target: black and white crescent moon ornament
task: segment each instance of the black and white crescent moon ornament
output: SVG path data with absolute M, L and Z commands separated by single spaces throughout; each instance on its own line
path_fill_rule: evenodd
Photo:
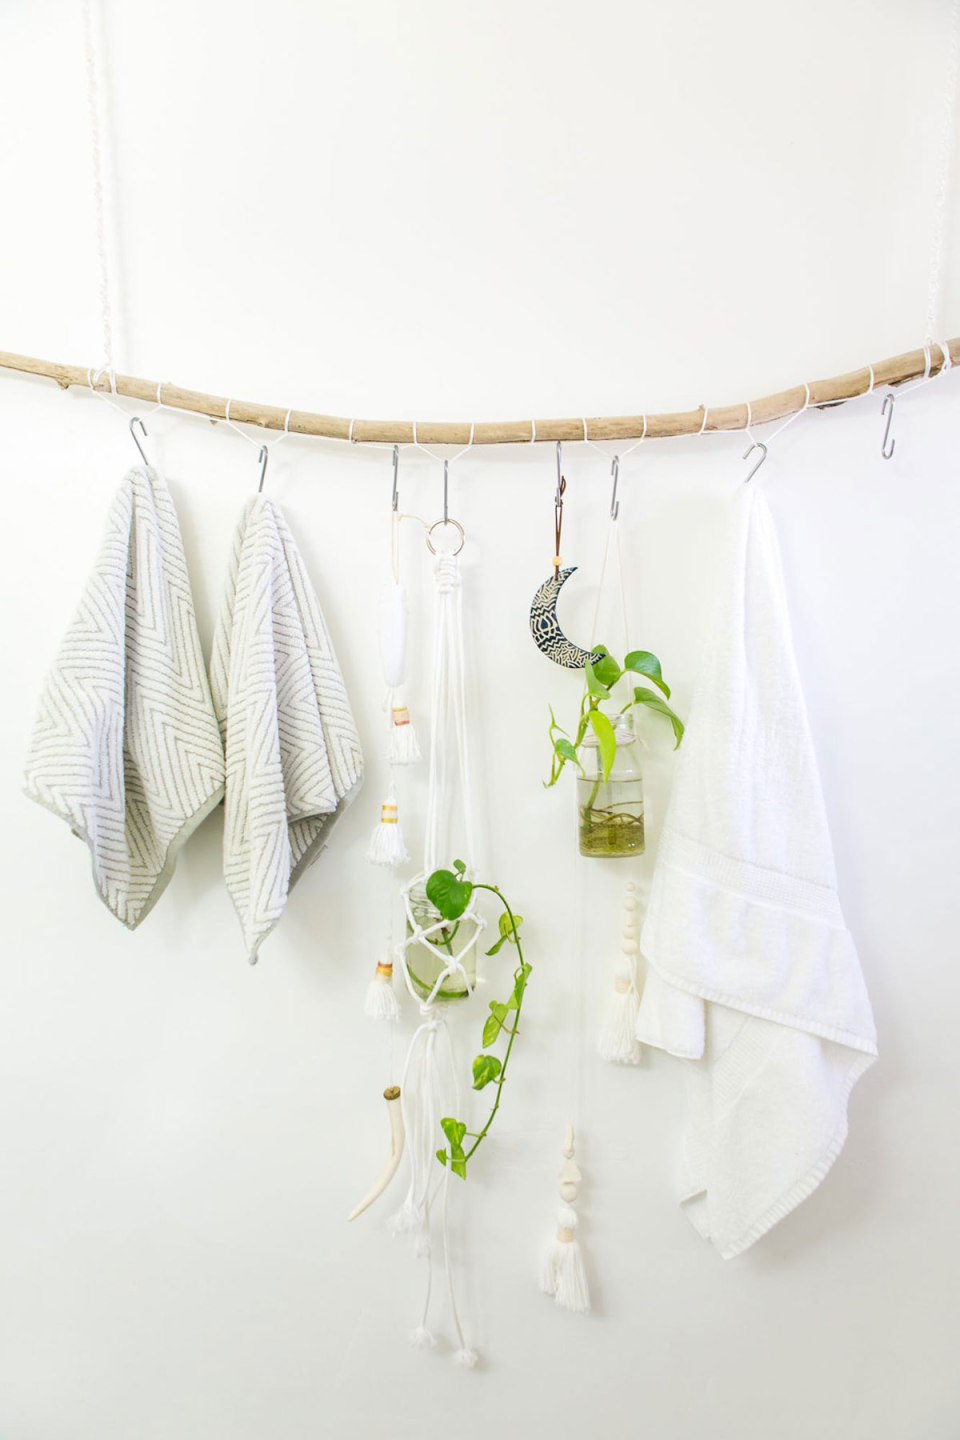
M 597 664 L 601 658 L 600 652 L 592 652 L 572 643 L 563 632 L 555 612 L 560 590 L 566 581 L 576 570 L 576 565 L 559 569 L 540 586 L 532 602 L 530 612 L 530 628 L 535 644 L 553 662 L 565 668 L 584 669 L 587 663 Z

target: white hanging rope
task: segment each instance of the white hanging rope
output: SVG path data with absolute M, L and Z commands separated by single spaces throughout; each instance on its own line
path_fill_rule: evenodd
M 98 269 L 98 286 L 104 366 L 112 374 L 114 363 L 114 345 L 108 252 L 106 231 L 105 194 L 101 118 L 102 103 L 97 41 L 102 29 L 98 0 L 82 0 L 82 15 L 90 138 L 92 190 L 95 221 Z M 96 17 L 93 10 L 95 2 L 98 6 Z
M 931 237 L 931 259 L 926 322 L 926 342 L 928 346 L 933 344 L 943 296 L 944 280 L 948 199 L 954 147 L 958 77 L 960 66 L 960 0 L 953 0 L 951 8 L 946 75 L 943 91 L 943 115 Z

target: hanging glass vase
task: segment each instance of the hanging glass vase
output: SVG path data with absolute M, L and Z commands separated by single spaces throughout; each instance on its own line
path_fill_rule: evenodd
M 610 776 L 605 781 L 599 747 L 595 734 L 591 731 L 582 743 L 581 758 L 584 774 L 577 777 L 579 848 L 581 855 L 600 858 L 615 858 L 642 854 L 645 847 L 643 786 L 641 762 L 633 715 L 628 713 L 611 718 L 616 744 L 616 753 Z
M 456 960 L 462 967 L 446 975 L 434 999 L 440 1001 L 452 1001 L 466 999 L 476 987 L 477 969 L 477 945 L 473 943 L 476 933 L 476 921 L 468 915 L 457 921 L 444 921 L 425 894 L 425 881 L 418 881 L 411 887 L 408 897 L 406 964 L 411 983 L 421 999 L 429 999 L 442 972 Z M 430 931 L 420 940 L 412 940 L 417 931 Z

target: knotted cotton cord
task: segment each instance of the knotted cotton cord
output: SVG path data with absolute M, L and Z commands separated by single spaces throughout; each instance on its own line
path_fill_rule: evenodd
M 946 74 L 943 92 L 943 113 L 933 223 L 931 227 L 931 262 L 928 292 L 926 330 L 926 345 L 932 346 L 941 304 L 944 281 L 947 204 L 954 149 L 958 71 L 960 67 L 960 0 L 952 0 Z
M 102 104 L 97 46 L 98 35 L 102 29 L 102 20 L 98 10 L 96 20 L 94 14 L 94 0 L 83 0 L 82 16 L 90 141 L 91 175 L 96 238 L 99 298 L 104 369 L 112 375 L 114 364 L 114 345 L 108 249 L 107 244 L 105 194 L 101 123 Z

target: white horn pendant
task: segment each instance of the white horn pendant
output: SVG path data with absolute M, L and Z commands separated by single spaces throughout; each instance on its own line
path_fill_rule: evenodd
M 348 1221 L 352 1221 L 364 1212 L 384 1192 L 398 1169 L 403 1153 L 405 1141 L 405 1131 L 400 1098 L 401 1092 L 399 1086 L 390 1086 L 383 1092 L 387 1105 L 390 1127 L 390 1152 L 384 1168 L 372 1187 L 361 1201 L 348 1216 Z

